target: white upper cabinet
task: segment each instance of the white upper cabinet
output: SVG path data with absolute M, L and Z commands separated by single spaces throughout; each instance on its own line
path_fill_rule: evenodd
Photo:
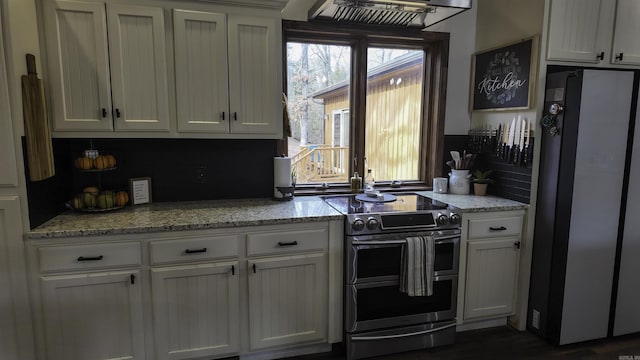
M 613 50 L 611 56 L 611 62 L 617 64 L 640 65 L 640 37 L 637 35 L 640 34 L 640 23 L 638 20 L 640 17 L 640 1 L 636 0 L 617 0 L 616 19 L 616 23 L 613 40 Z
M 163 9 L 159 8 L 122 5 L 107 5 L 109 32 L 109 43 L 111 66 L 111 77 L 115 124 L 116 130 L 169 130 L 169 118 L 166 57 L 163 13 Z
M 551 6 L 549 22 L 549 34 L 547 60 L 575 61 L 593 63 L 598 63 L 610 57 L 611 39 L 614 21 L 614 12 L 615 0 L 551 0 Z
M 281 73 L 281 55 L 282 51 L 281 38 L 281 23 L 278 19 L 244 16 L 229 16 L 229 72 L 230 80 L 229 91 L 230 95 L 231 131 L 238 133 L 282 133 L 282 119 L 281 100 L 282 96 Z
M 224 133 L 229 131 L 229 107 L 227 57 L 227 32 L 226 15 L 222 14 L 179 10 L 174 10 L 174 30 L 175 50 L 178 132 L 219 132 Z
M 161 8 L 85 2 L 45 0 L 44 5 L 47 42 L 54 119 L 53 123 L 55 131 L 123 131 L 140 130 L 169 131 L 169 119 L 167 74 L 163 12 Z
M 550 8 L 548 46 L 547 59 L 553 61 L 569 61 L 596 64 L 600 66 L 621 65 L 640 65 L 640 39 L 637 35 L 640 31 L 640 24 L 637 20 L 640 16 L 640 1 L 634 0 L 551 0 Z
M 109 131 L 113 129 L 110 77 L 107 45 L 106 13 L 104 4 L 44 0 L 46 34 L 48 38 L 47 45 L 54 123 L 54 130 L 88 130 L 95 131 L 104 130 Z
M 18 186 L 18 176 L 12 119 L 10 108 L 9 91 L 7 73 L 3 61 L 0 65 L 0 109 L 4 109 L 0 114 L 0 170 L 0 187 L 5 186 Z M 2 31 L 2 20 L 0 15 L 0 59 L 5 59 Z
M 262 134 L 276 138 L 280 137 L 282 132 L 281 87 L 281 27 L 279 19 L 271 17 L 232 15 L 174 10 L 174 27 L 178 123 L 178 131 L 183 132 L 202 132 L 248 134 Z

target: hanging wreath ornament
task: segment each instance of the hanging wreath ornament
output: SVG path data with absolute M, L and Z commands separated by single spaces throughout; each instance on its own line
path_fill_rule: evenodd
M 487 100 L 496 105 L 504 104 L 515 98 L 517 92 L 520 87 L 524 86 L 527 81 L 526 79 L 519 79 L 518 74 L 522 73 L 522 68 L 520 64 L 520 60 L 514 51 L 497 52 L 489 63 L 483 75 L 483 79 L 479 85 L 481 92 L 485 94 Z
M 555 103 L 551 104 L 547 114 L 543 117 L 540 124 L 548 130 L 550 135 L 554 136 L 558 134 L 560 129 L 557 125 L 556 121 L 557 115 L 561 113 L 564 109 L 562 105 Z

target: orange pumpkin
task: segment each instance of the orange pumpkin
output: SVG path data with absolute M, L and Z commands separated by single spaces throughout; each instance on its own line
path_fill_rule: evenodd
M 87 157 L 78 157 L 80 158 L 76 158 L 74 162 L 74 166 L 77 168 L 86 170 L 91 169 L 93 164 L 92 159 L 91 159 Z
M 114 168 L 116 165 L 116 160 L 114 156 L 112 155 L 105 155 L 104 157 L 106 158 L 107 162 L 107 168 Z
M 116 206 L 124 206 L 128 203 L 129 197 L 128 193 L 125 191 L 118 191 L 116 195 Z
M 104 156 L 99 156 L 94 159 L 95 167 L 95 168 L 100 170 L 110 167 L 108 166 L 109 164 L 108 159 Z

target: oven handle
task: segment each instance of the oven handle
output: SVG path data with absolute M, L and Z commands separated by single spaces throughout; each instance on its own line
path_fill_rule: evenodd
M 363 240 L 354 240 L 350 243 L 353 245 L 381 245 L 402 244 L 406 244 L 406 240 L 369 240 L 371 241 Z M 446 241 L 453 239 L 460 238 L 460 234 L 456 235 L 443 237 L 434 237 L 434 244 L 450 243 L 452 241 Z
M 407 337 L 421 335 L 435 332 L 439 331 L 456 326 L 456 322 L 448 325 L 428 330 L 411 333 L 400 334 L 396 335 L 376 336 L 355 336 L 350 339 L 356 341 L 380 340 Z

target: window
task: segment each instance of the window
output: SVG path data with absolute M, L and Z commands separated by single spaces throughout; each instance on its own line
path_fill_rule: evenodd
M 285 21 L 286 70 L 288 106 L 292 136 L 288 138 L 288 149 L 299 185 L 312 187 L 320 183 L 330 183 L 336 187 L 345 186 L 355 171 L 362 175 L 371 168 L 377 184 L 388 185 L 394 180 L 418 187 L 431 185 L 431 179 L 441 173 L 444 114 L 444 95 L 446 91 L 446 63 L 449 34 L 424 32 L 413 29 L 406 29 L 391 31 L 337 24 L 320 24 Z

